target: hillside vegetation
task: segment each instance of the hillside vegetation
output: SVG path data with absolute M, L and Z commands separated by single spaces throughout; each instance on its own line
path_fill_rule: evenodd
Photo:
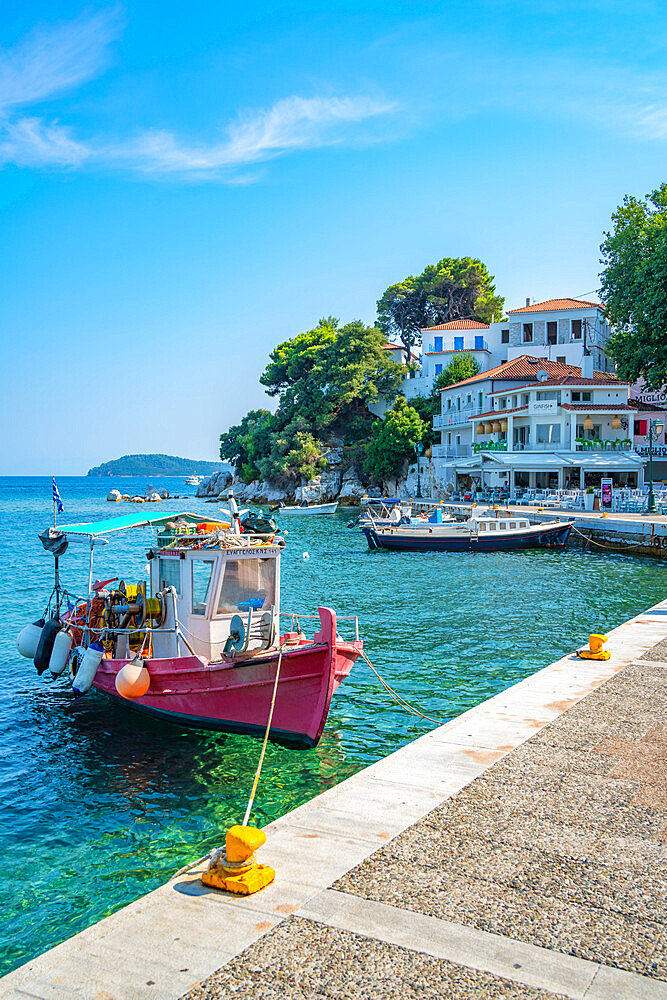
M 105 476 L 109 475 L 124 476 L 137 476 L 141 475 L 156 476 L 184 476 L 192 474 L 201 475 L 209 475 L 227 468 L 226 464 L 220 462 L 202 461 L 162 454 L 135 454 L 123 456 L 90 469 L 86 475 L 91 476 Z

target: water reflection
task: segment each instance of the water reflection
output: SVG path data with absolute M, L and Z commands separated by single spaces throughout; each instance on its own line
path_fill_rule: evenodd
M 51 580 L 52 562 L 35 538 L 49 518 L 50 480 L 0 483 L 0 542 L 4 556 L 0 581 L 3 627 L 0 641 L 0 827 L 0 955 L 5 971 L 164 881 L 176 869 L 218 843 L 225 828 L 242 817 L 257 762 L 259 742 L 250 738 L 181 728 L 135 713 L 96 692 L 75 703 L 64 681 L 49 683 L 15 653 L 14 635 L 40 609 Z M 348 513 L 329 518 L 292 518 L 283 564 L 282 602 L 285 610 L 313 612 L 315 603 L 331 604 L 342 614 L 358 614 L 368 654 L 387 680 L 428 715 L 448 719 L 568 651 L 591 631 L 604 631 L 663 597 L 664 568 L 650 561 L 569 550 L 564 553 L 415 554 L 369 553 L 363 535 L 345 529 Z M 360 662 L 336 696 L 320 745 L 309 752 L 269 746 L 253 819 L 262 825 L 428 730 L 430 724 L 402 712 L 388 699 L 367 667 Z M 100 552 L 97 574 L 142 578 L 147 538 L 122 535 Z M 110 515 L 100 480 L 61 480 L 69 520 L 90 520 Z M 85 554 L 70 545 L 62 574 L 73 585 L 85 576 Z M 164 509 L 211 510 L 193 499 Z M 341 622 L 340 632 L 351 636 L 351 623 Z

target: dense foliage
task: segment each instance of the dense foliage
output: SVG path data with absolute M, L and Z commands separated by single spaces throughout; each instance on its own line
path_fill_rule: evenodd
M 87 476 L 94 476 L 114 475 L 121 476 L 161 476 L 209 475 L 222 469 L 224 465 L 218 462 L 202 461 L 161 454 L 135 454 L 122 456 L 121 458 L 104 463 L 89 470 Z
M 436 378 L 434 384 L 434 391 L 438 393 L 438 398 L 441 389 L 472 377 L 480 373 L 481 369 L 479 364 L 473 355 L 463 352 L 456 354 L 450 363 Z
M 633 382 L 642 377 L 650 388 L 657 389 L 667 382 L 667 184 L 663 184 L 643 200 L 628 195 L 612 217 L 613 230 L 607 234 L 601 247 L 603 264 L 601 296 L 607 317 L 615 328 L 608 348 L 621 378 Z
M 311 478 L 326 465 L 323 441 L 333 436 L 342 438 L 347 445 L 368 440 L 373 420 L 367 405 L 385 397 L 394 398 L 404 372 L 384 350 L 385 338 L 380 330 L 355 321 L 340 327 L 336 318 L 321 319 L 315 328 L 276 346 L 260 380 L 270 395 L 280 397 L 275 415 L 263 410 L 251 411 L 240 423 L 221 436 L 221 456 L 233 462 L 238 473 L 247 481 L 258 477 L 282 486 L 296 485 L 301 478 Z
M 427 426 L 415 408 L 406 401 L 405 397 L 399 396 L 382 421 L 378 420 L 373 426 L 372 437 L 367 449 L 366 462 L 366 470 L 381 482 L 399 476 L 405 469 L 409 461 L 415 458 L 415 445 L 423 439 Z
M 421 328 L 460 319 L 470 319 L 486 323 L 502 317 L 505 299 L 496 294 L 493 276 L 479 259 L 465 258 L 444 258 L 435 264 L 427 266 L 420 276 L 409 277 L 387 289 L 377 303 L 379 325 L 388 336 L 398 337 L 407 350 L 421 341 Z

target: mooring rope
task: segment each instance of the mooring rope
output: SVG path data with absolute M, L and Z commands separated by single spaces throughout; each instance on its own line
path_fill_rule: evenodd
M 396 703 L 406 711 L 411 714 L 438 725 L 443 725 L 450 720 L 437 719 L 429 716 L 423 713 L 405 700 L 385 681 L 373 665 L 363 650 L 361 650 L 361 656 L 376 676 L 382 685 Z
M 242 825 L 246 826 L 249 819 L 262 769 L 270 731 L 275 705 L 284 647 L 280 645 L 276 674 L 274 681 L 271 704 L 258 764 L 249 799 L 247 805 Z M 175 878 L 186 873 L 204 862 L 211 856 L 211 851 L 197 860 L 178 870 L 172 877 Z
M 279 646 L 279 654 L 269 714 L 260 756 L 252 788 L 242 825 L 246 826 L 250 815 L 260 777 L 269 736 L 275 705 L 278 684 L 280 673 L 284 646 Z
M 641 553 L 644 551 L 644 547 L 637 545 L 631 545 L 623 547 L 611 544 L 604 544 L 596 541 L 590 536 L 588 536 L 572 524 L 572 530 L 582 537 L 587 542 L 603 549 L 622 554 L 629 554 L 634 552 Z

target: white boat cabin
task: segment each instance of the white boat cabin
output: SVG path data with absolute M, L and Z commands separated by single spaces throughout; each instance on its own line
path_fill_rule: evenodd
M 223 652 L 250 652 L 268 648 L 273 645 L 278 632 L 280 583 L 280 547 L 276 545 L 241 545 L 226 549 L 213 545 L 209 548 L 182 548 L 172 543 L 169 547 L 159 548 L 150 559 L 150 579 L 152 596 L 171 587 L 175 593 L 175 622 L 194 652 L 211 661 L 221 660 Z M 154 656 L 183 655 L 183 650 L 176 652 L 176 635 L 172 632 L 154 636 Z
M 464 523 L 471 531 L 479 533 L 483 532 L 486 533 L 497 531 L 510 531 L 525 530 L 531 528 L 531 523 L 527 517 L 498 517 L 472 516 Z

